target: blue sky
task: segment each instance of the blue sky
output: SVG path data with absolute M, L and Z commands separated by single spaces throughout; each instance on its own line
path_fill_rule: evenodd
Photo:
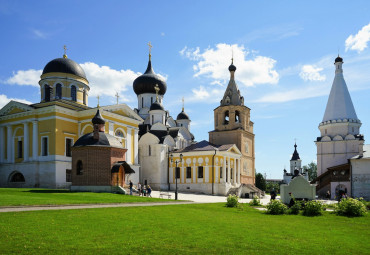
M 101 105 L 115 104 L 115 92 L 120 93 L 120 102 L 133 107 L 137 106 L 136 96 L 132 89 L 132 81 L 146 69 L 148 57 L 148 41 L 152 43 L 152 62 L 155 71 L 166 78 L 168 89 L 163 101 L 165 106 L 175 118 L 181 110 L 181 98 L 185 97 L 185 109 L 192 121 L 191 129 L 197 141 L 208 140 L 208 131 L 213 130 L 213 109 L 218 106 L 229 79 L 228 69 L 233 51 L 237 83 L 247 105 L 251 110 L 251 119 L 254 123 L 256 167 L 257 172 L 266 173 L 268 178 L 282 178 L 284 166 L 288 167 L 295 139 L 304 165 L 316 159 L 316 147 L 314 142 L 319 135 L 318 124 L 322 121 L 330 88 L 334 77 L 334 60 L 339 51 L 344 60 L 344 74 L 358 117 L 362 122 L 361 132 L 367 138 L 370 134 L 370 52 L 368 46 L 370 39 L 369 1 L 252 1 L 57 1 L 0 1 L 1 58 L 0 63 L 0 107 L 4 106 L 10 99 L 33 103 L 40 102 L 40 91 L 37 83 L 42 69 L 50 60 L 63 56 L 63 44 L 68 46 L 67 56 L 83 66 L 90 83 L 89 106 L 94 107 L 97 103 L 96 95 L 101 94 Z

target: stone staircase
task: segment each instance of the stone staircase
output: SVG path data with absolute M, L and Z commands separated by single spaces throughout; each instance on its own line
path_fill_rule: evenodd
M 112 188 L 112 192 L 120 194 L 128 194 L 128 193 L 123 187 L 119 186 L 113 186 Z

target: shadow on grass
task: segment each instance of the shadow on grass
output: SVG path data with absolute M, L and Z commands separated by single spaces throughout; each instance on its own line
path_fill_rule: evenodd
M 69 190 L 60 190 L 50 189 L 47 189 L 43 190 L 27 190 L 22 192 L 40 193 L 74 193 Z

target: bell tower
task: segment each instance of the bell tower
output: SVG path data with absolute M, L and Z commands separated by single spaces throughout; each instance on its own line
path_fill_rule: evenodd
M 241 166 L 241 175 L 240 177 L 241 183 L 250 184 L 254 184 L 255 178 L 255 159 L 254 142 L 253 123 L 250 119 L 250 109 L 244 105 L 244 99 L 241 95 L 234 78 L 236 69 L 232 62 L 228 69 L 230 72 L 230 80 L 219 106 L 214 111 L 214 130 L 209 133 L 209 142 L 217 145 L 228 144 L 235 144 L 242 153 Z

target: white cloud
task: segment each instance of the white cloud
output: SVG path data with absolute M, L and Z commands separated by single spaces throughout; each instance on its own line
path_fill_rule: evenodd
M 42 73 L 42 70 L 38 70 L 31 69 L 27 70 L 20 70 L 16 72 L 13 72 L 13 76 L 6 80 L 5 82 L 6 84 L 17 85 L 29 85 L 37 87 L 39 87 L 38 81 L 40 80 L 40 77 Z
M 220 83 L 225 84 L 230 75 L 228 69 L 231 59 L 232 51 L 234 56 L 234 64 L 237 68 L 235 79 L 242 84 L 246 86 L 253 86 L 257 84 L 276 84 L 279 80 L 279 74 L 274 68 L 277 60 L 263 56 L 254 56 L 241 45 L 236 44 L 232 45 L 220 43 L 214 48 L 207 48 L 202 53 L 199 47 L 192 49 L 185 46 L 180 52 L 181 55 L 193 61 L 197 62 L 193 67 L 195 73 L 193 77 L 199 77 L 204 76 L 213 79 L 213 83 L 219 84 Z
M 214 102 L 218 102 L 222 96 L 224 92 L 222 89 L 208 88 L 203 87 L 205 86 L 200 86 L 198 90 L 197 88 L 192 89 L 192 95 L 191 97 L 186 99 L 186 101 L 193 102 L 198 101 L 205 102 L 205 100 L 207 100 L 206 102 L 212 103 Z
M 97 64 L 91 62 L 87 62 L 80 65 L 83 68 L 90 83 L 90 96 L 104 95 L 114 97 L 117 91 L 120 95 L 120 100 L 128 101 L 128 98 L 123 95 L 122 92 L 132 89 L 132 85 L 134 80 L 141 73 L 136 73 L 131 70 L 118 70 L 112 69 L 108 66 L 100 66 Z
M 32 29 L 32 32 L 35 37 L 41 39 L 47 39 L 48 35 L 45 33 L 37 29 Z
M 355 50 L 359 52 L 360 52 L 367 48 L 367 45 L 370 40 L 370 24 L 369 24 L 365 26 L 355 35 L 351 35 L 345 40 L 346 51 L 351 50 Z
M 8 103 L 12 100 L 27 104 L 31 104 L 33 103 L 24 99 L 13 98 L 9 98 L 5 95 L 4 94 L 0 94 L 0 109 L 2 108 Z
M 317 67 L 314 65 L 304 65 L 303 67 L 302 65 L 301 71 L 299 75 L 304 81 L 324 81 L 326 80 L 326 76 L 325 75 L 321 75 L 320 72 L 324 69 L 322 68 Z

